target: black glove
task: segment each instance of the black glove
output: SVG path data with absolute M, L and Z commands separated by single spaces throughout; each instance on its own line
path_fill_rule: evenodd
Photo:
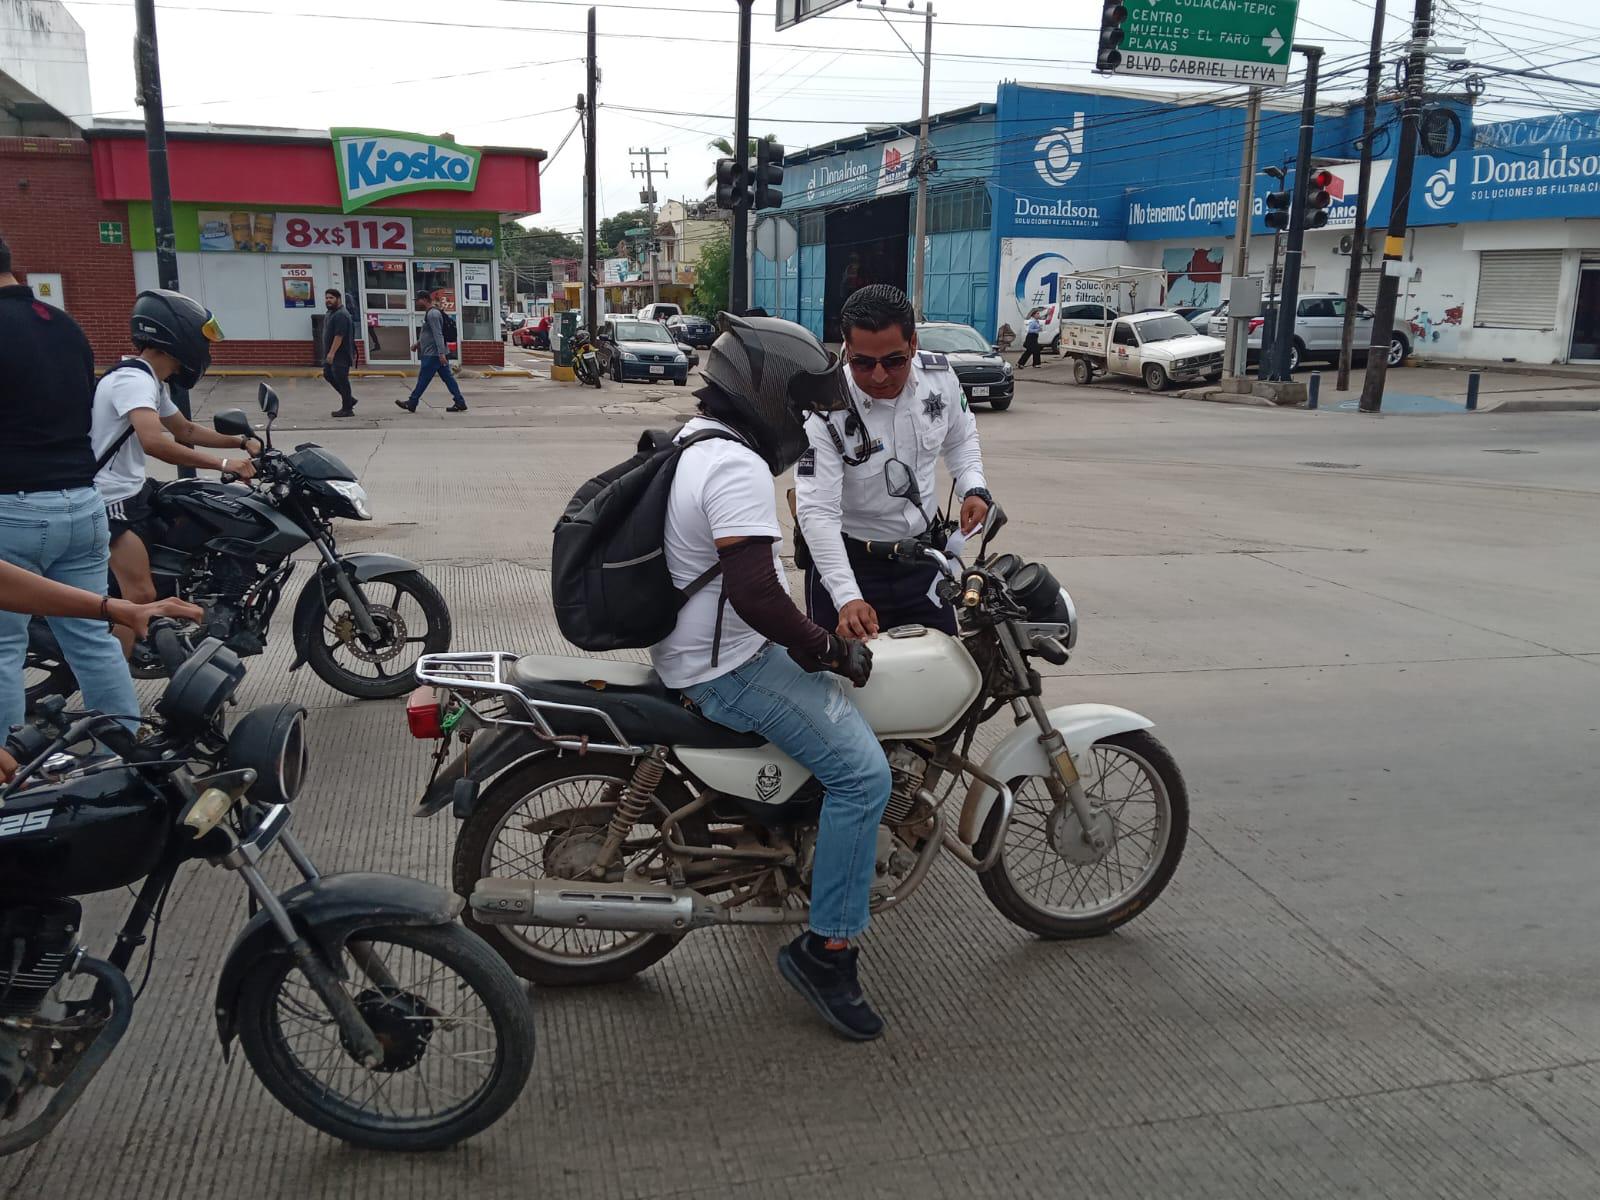
M 808 673 L 830 671 L 847 679 L 856 687 L 864 686 L 870 677 L 873 656 L 870 648 L 864 641 L 840 638 L 828 633 L 826 646 L 821 655 L 815 656 L 793 648 L 788 649 L 789 656 Z

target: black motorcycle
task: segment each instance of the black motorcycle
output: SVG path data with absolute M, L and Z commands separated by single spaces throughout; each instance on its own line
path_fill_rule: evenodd
M 291 671 L 308 663 L 318 676 L 345 695 L 371 699 L 402 695 L 413 686 L 412 670 L 420 655 L 449 649 L 452 622 L 444 599 L 415 563 L 394 555 L 376 553 L 338 554 L 333 531 L 334 518 L 373 519 L 355 473 L 334 455 L 310 442 L 287 454 L 272 447 L 271 432 L 279 397 L 264 383 L 258 396 L 268 421 L 252 487 L 230 480 L 180 479 L 162 486 L 151 502 L 155 518 L 147 532 L 151 569 L 159 596 L 188 599 L 207 611 L 202 630 L 242 656 L 260 654 L 266 646 L 269 624 L 294 569 L 293 554 L 310 544 L 323 563 L 301 590 L 291 622 L 296 655 Z M 45 694 L 70 695 L 77 685 L 45 621 L 31 623 L 26 681 L 30 711 Z M 245 413 L 229 409 L 214 416 L 213 427 L 229 435 L 254 435 Z M 149 678 L 163 673 L 154 652 L 146 645 L 134 648 L 134 674 Z
M 138 742 L 117 719 L 96 713 L 69 720 L 58 697 L 5 745 L 22 767 L 0 794 L 0 1156 L 20 1151 L 45 1137 L 78 1099 L 128 1028 L 136 996 L 125 973 L 150 927 L 146 979 L 167 896 L 179 868 L 198 858 L 237 872 L 249 890 L 253 910 L 222 966 L 213 1010 L 226 1057 L 235 1036 L 261 1083 L 291 1112 L 322 1131 L 366 1148 L 414 1150 L 445 1147 L 486 1128 L 515 1102 L 532 1067 L 535 1033 L 528 999 L 509 969 L 484 943 L 456 922 L 462 900 L 422 881 L 371 872 L 322 875 L 286 829 L 308 765 L 303 708 L 286 702 L 253 709 L 225 732 L 221 714 L 245 673 L 239 656 L 211 638 L 189 653 L 172 622 L 158 622 L 151 636 L 173 678 L 157 707 L 156 736 Z M 79 943 L 82 908 L 75 897 L 129 887 L 142 879 L 135 901 L 106 959 L 91 957 Z M 305 881 L 278 893 L 266 882 L 258 864 L 273 845 L 280 845 Z

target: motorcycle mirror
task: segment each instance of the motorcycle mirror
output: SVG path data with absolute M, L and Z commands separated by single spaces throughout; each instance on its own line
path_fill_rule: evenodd
M 230 409 L 216 413 L 213 419 L 213 427 L 217 432 L 230 436 L 253 436 L 253 431 L 245 414 L 239 409 Z
M 258 401 L 261 409 L 271 420 L 278 415 L 279 407 L 279 398 L 273 389 L 265 383 L 260 383 L 258 393 Z
M 920 493 L 913 473 L 910 467 L 899 458 L 892 458 L 885 464 L 884 475 L 886 488 L 891 496 L 909 501 L 920 506 Z
M 1001 506 L 996 502 L 991 502 L 984 527 L 983 537 L 979 551 L 980 560 L 985 556 L 989 542 L 1007 522 L 1007 518 Z

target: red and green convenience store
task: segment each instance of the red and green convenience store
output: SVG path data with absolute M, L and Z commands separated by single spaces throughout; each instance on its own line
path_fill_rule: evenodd
M 470 366 L 503 364 L 497 256 L 501 221 L 539 212 L 538 171 L 542 150 L 462 147 L 449 138 L 381 130 L 306 131 L 176 126 L 168 132 L 178 270 L 182 288 L 214 310 L 227 336 L 213 359 L 220 365 L 309 365 L 316 362 L 312 318 L 322 315 L 325 288 L 343 291 L 361 329 L 361 362 L 377 366 L 414 363 L 415 293 L 426 290 L 454 314 L 459 328 L 461 361 Z M 158 283 L 148 166 L 141 125 L 104 122 L 85 132 L 85 139 L 5 138 L 0 156 L 39 181 L 27 214 L 8 213 L 0 227 L 16 252 L 21 275 L 53 285 L 54 301 L 81 318 L 101 361 L 113 360 L 126 347 L 126 313 L 134 291 Z

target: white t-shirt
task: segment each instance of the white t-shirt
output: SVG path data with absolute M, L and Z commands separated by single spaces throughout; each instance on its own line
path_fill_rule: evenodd
M 719 561 L 714 539 L 740 536 L 773 538 L 772 559 L 780 585 L 788 592 L 780 557 L 781 536 L 773 477 L 764 460 L 741 440 L 709 439 L 686 450 L 679 461 L 670 494 L 664 536 L 666 560 L 675 585 L 683 588 Z M 730 604 L 724 608 L 717 665 L 712 665 L 718 611 L 723 594 L 723 578 L 719 575 L 688 599 L 679 612 L 674 632 L 650 650 L 655 670 L 668 687 L 681 688 L 715 678 L 750 661 L 767 641 L 739 617 Z M 697 416 L 686 424 L 676 441 L 703 430 L 727 428 L 714 420 Z
M 107 374 L 96 388 L 92 408 L 91 445 L 96 461 L 130 426 L 129 414 L 141 408 L 154 410 L 162 419 L 178 413 L 165 383 L 157 381 L 151 372 L 140 367 L 126 367 Z M 128 436 L 93 481 L 103 501 L 109 505 L 128 499 L 139 492 L 147 477 L 146 456 L 138 435 Z

